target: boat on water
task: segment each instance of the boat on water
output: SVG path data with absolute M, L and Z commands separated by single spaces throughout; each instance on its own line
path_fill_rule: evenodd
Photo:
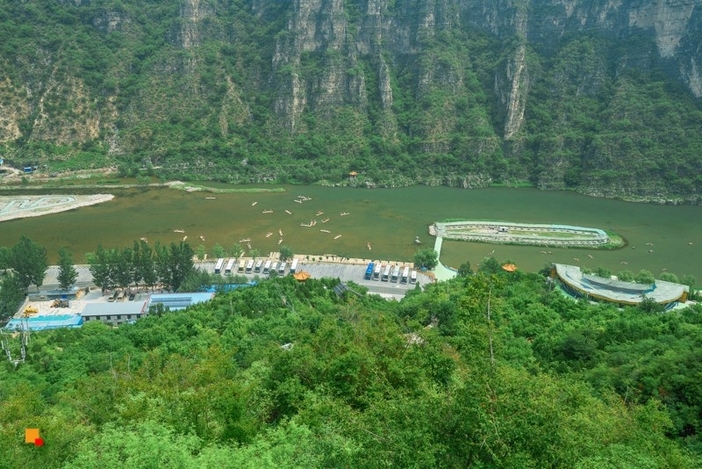
M 265 236 L 267 238 L 268 238 L 274 234 L 272 232 L 268 232 Z
M 251 241 L 251 239 L 249 238 L 243 238 L 245 239 L 240 239 L 239 242 L 242 243 Z
M 273 213 L 273 210 L 267 209 L 268 210 L 263 210 L 262 213 L 264 214 L 268 214 Z
M 254 206 L 259 202 L 256 201 L 254 202 L 253 202 L 251 206 L 253 207 Z
M 247 247 L 250 251 L 252 248 L 250 243 L 247 243 Z
M 295 198 L 294 202 L 299 203 L 301 204 L 302 202 L 302 200 L 296 199 Z
M 290 215 L 292 215 L 292 212 L 288 210 L 285 210 L 286 213 Z
M 421 244 L 421 239 L 420 241 L 419 236 L 416 236 L 414 242 L 416 244 Z
M 341 211 L 340 216 L 345 216 L 349 215 L 349 212 L 342 212 Z
M 185 230 L 179 229 L 174 229 L 173 232 L 178 233 L 185 233 Z
M 201 235 L 200 234 L 199 239 L 204 242 L 205 241 L 205 237 Z
M 372 247 L 370 243 L 368 241 L 367 246 L 368 250 L 372 250 Z
M 146 243 L 148 243 L 148 239 L 145 237 L 141 237 L 140 240 Z
M 188 238 L 187 234 L 186 237 L 185 235 L 182 239 L 182 241 L 186 241 Z
M 204 198 L 206 198 L 206 200 L 214 200 L 217 198 L 213 196 L 208 196 Z
M 342 235 L 336 235 L 334 238 L 334 240 L 338 239 L 342 237 Z
M 320 216 L 324 214 L 324 212 L 322 211 L 318 211 L 316 214 L 316 216 Z
M 328 218 L 324 219 L 322 219 L 321 222 L 324 223 L 328 222 L 330 219 Z
M 279 229 L 279 234 L 282 238 L 283 234 L 282 229 Z
M 320 232 L 328 233 L 332 233 L 328 230 L 324 229 L 320 229 Z
M 284 239 L 280 238 L 277 244 L 279 245 L 284 241 L 282 240 Z

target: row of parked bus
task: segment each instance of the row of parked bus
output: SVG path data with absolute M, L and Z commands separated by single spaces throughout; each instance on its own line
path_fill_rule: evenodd
M 377 280 L 386 282 L 401 283 L 415 283 L 417 279 L 417 272 L 406 266 L 402 268 L 398 265 L 391 266 L 390 264 L 386 265 L 372 262 L 368 264 L 364 277 L 367 280 Z
M 288 268 L 287 262 L 280 262 L 272 260 L 251 260 L 240 260 L 237 267 L 236 272 L 241 273 L 250 274 L 259 273 L 265 275 L 269 275 L 273 272 L 277 272 L 278 275 L 283 275 L 287 272 L 293 274 L 297 271 L 298 259 L 293 259 Z M 236 264 L 236 259 L 229 259 L 225 266 L 224 262 L 225 258 L 221 258 L 216 261 L 214 272 L 216 274 L 223 274 L 228 275 L 234 273 L 234 269 Z

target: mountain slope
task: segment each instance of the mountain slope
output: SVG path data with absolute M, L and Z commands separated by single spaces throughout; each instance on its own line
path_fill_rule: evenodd
M 0 5 L 0 152 L 15 164 L 42 163 L 54 169 L 112 165 L 157 165 L 163 174 L 221 179 L 234 182 L 344 180 L 349 170 L 361 171 L 361 180 L 386 185 L 421 183 L 476 187 L 498 182 L 528 181 L 545 189 L 573 188 L 588 194 L 697 202 L 702 191 L 701 78 L 698 68 L 702 6 L 695 0 L 642 1 L 524 0 L 296 0 L 288 3 L 265 0 L 100 1 L 20 2 L 1 0 Z

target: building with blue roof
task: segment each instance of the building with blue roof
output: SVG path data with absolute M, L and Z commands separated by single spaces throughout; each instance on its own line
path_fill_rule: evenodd
M 182 310 L 192 305 L 208 301 L 210 301 L 214 296 L 214 292 L 195 292 L 191 293 L 175 293 L 153 294 L 150 297 L 147 304 L 147 311 L 153 306 L 161 305 L 171 311 Z
M 79 315 L 51 315 L 49 316 L 35 316 L 24 318 L 14 318 L 9 321 L 4 328 L 5 330 L 12 331 L 26 330 L 35 331 L 49 330 L 61 328 L 77 328 L 82 326 L 83 322 L 83 318 Z

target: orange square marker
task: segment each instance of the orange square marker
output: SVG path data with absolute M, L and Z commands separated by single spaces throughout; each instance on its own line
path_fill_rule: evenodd
M 39 429 L 37 428 L 26 428 L 25 431 L 25 443 L 28 443 L 35 444 L 35 441 L 40 438 Z

